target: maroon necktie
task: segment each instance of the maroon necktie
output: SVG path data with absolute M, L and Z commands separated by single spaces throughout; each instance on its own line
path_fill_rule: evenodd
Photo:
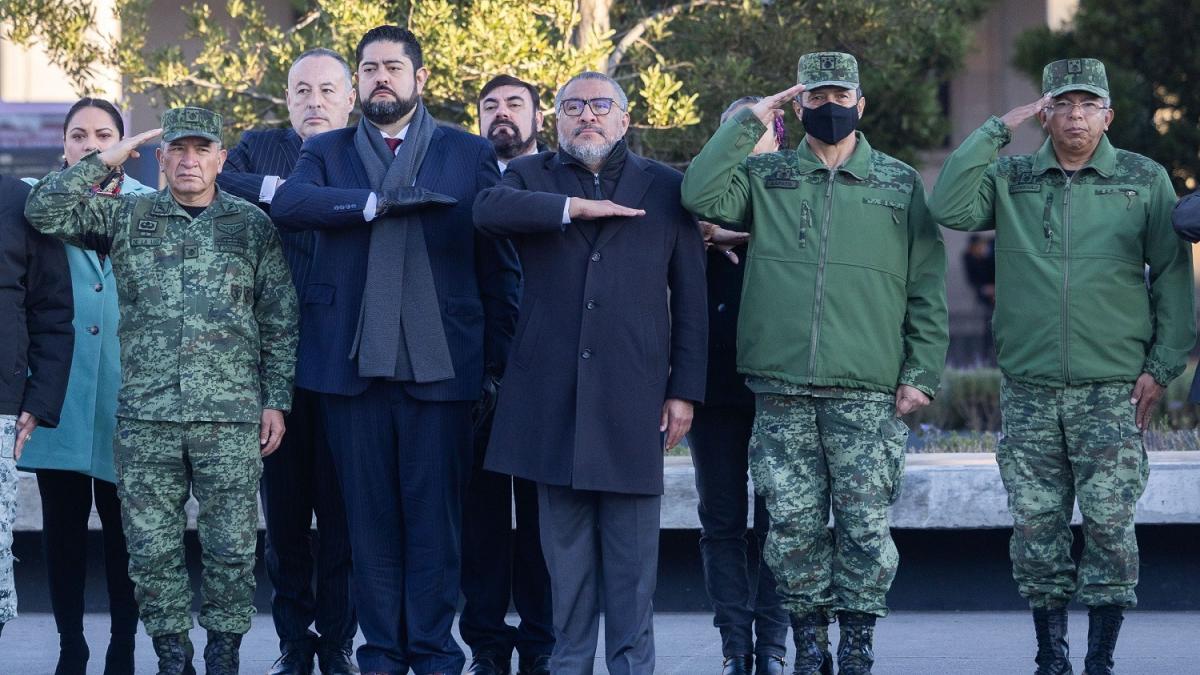
M 404 140 L 400 138 L 386 138 L 385 136 L 384 140 L 388 147 L 390 151 L 394 154 L 396 150 Z

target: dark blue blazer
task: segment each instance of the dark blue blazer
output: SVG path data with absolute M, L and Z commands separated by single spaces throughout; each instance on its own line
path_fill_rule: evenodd
M 285 129 L 273 129 L 258 131 L 245 131 L 238 144 L 229 154 L 217 181 L 220 188 L 257 205 L 270 215 L 270 204 L 258 201 L 265 176 L 276 176 L 285 179 L 289 176 L 299 156 L 303 139 L 290 127 Z M 312 257 L 314 237 L 311 231 L 292 231 L 280 230 L 282 247 L 298 293 L 303 289 Z
M 427 401 L 459 401 L 479 399 L 485 367 L 497 374 L 503 370 L 516 319 L 520 272 L 514 248 L 507 242 L 492 240 L 477 233 L 472 224 L 472 205 L 478 192 L 499 182 L 500 176 L 492 145 L 483 138 L 441 125 L 435 131 L 415 185 L 458 199 L 455 206 L 431 206 L 420 214 L 456 378 L 442 382 L 404 385 L 411 396 Z M 323 393 L 358 395 L 371 383 L 357 374 L 357 362 L 349 357 L 357 327 L 364 285 L 371 227 L 362 214 L 371 191 L 369 177 L 354 147 L 354 127 L 314 136 L 305 143 L 292 173 L 273 199 L 271 216 L 282 228 L 315 231 L 315 252 L 308 278 L 301 294 L 300 340 L 295 385 Z

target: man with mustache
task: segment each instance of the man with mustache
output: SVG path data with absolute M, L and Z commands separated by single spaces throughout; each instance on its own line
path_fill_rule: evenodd
M 355 606 L 366 643 L 358 649 L 358 662 L 364 673 L 460 673 L 466 660 L 450 632 L 460 588 L 461 501 L 472 462 L 471 407 L 480 398 L 487 370 L 501 373 L 515 318 L 519 272 L 512 246 L 483 238 L 472 229 L 471 206 L 478 191 L 498 182 L 499 173 L 491 144 L 477 136 L 437 123 L 420 100 L 429 72 L 423 65 L 420 42 L 409 30 L 388 24 L 366 32 L 354 52 L 362 117 L 356 127 L 329 131 L 306 141 L 294 169 L 272 200 L 272 216 L 281 227 L 315 232 L 315 254 L 303 289 L 297 385 L 319 393 L 321 411 L 346 506 L 353 560 Z
M 215 181 L 225 159 L 220 115 L 201 108 L 183 106 L 162 113 L 162 128 L 131 136 L 102 151 L 90 153 L 70 168 L 49 175 L 35 186 L 26 205 L 26 217 L 34 227 L 71 244 L 110 256 L 118 288 L 122 379 L 118 401 L 114 456 L 129 565 L 142 622 L 153 641 L 160 675 L 194 675 L 191 614 L 192 592 L 184 559 L 185 501 L 193 493 L 200 504 L 197 525 L 203 565 L 200 623 L 207 631 L 204 659 L 208 675 L 238 675 L 241 638 L 251 627 L 255 581 L 253 572 L 258 523 L 257 494 L 263 459 L 277 449 L 285 430 L 284 416 L 291 402 L 296 341 L 296 297 L 275 228 L 259 208 L 218 188 Z M 103 183 L 137 152 L 137 146 L 162 136 L 156 155 L 168 186 L 156 193 L 98 197 L 92 187 Z
M 679 203 L 679 172 L 630 152 L 624 139 L 629 123 L 627 96 L 616 81 L 598 72 L 584 72 L 563 85 L 555 98 L 559 150 L 512 160 L 500 185 L 482 192 L 475 203 L 474 220 L 480 231 L 515 242 L 526 275 L 517 338 L 500 394 L 485 468 L 536 482 L 542 547 L 550 573 L 555 637 L 549 672 L 576 675 L 590 674 L 594 664 L 601 593 L 605 607 L 606 661 L 610 674 L 629 675 L 653 673 L 655 663 L 652 600 L 656 583 L 660 503 L 663 490 L 663 451 L 679 442 L 690 427 L 693 405 L 704 397 L 707 325 L 703 245 L 697 224 Z
M 463 575 L 462 590 L 465 601 L 459 623 L 460 634 L 472 650 L 472 662 L 467 671 L 471 675 L 509 675 L 513 650 L 519 652 L 518 675 L 547 675 L 554 641 L 549 577 L 539 541 L 536 486 L 530 481 L 483 469 L 495 402 L 494 391 L 475 412 L 475 457 L 463 509 Z M 504 172 L 510 160 L 538 152 L 537 134 L 543 123 L 537 87 L 509 75 L 498 75 L 485 84 L 478 97 L 480 131 L 495 147 L 499 169 Z M 521 619 L 517 628 L 507 625 L 505 619 L 511 601 Z M 511 520 L 515 501 L 516 531 Z M 488 373 L 498 383 L 501 373 Z
M 1112 147 L 1105 133 L 1114 118 L 1104 64 L 1092 58 L 1071 58 L 1044 66 L 1041 99 L 984 122 L 946 161 L 929 206 L 936 220 L 949 228 L 974 231 L 995 229 L 996 274 L 993 325 L 1000 369 L 1003 436 L 996 454 L 1014 522 L 1010 548 L 1014 580 L 1031 606 L 1036 635 L 1038 675 L 1070 675 L 1067 604 L 1073 599 L 1089 607 L 1088 647 L 1084 662 L 1087 675 L 1109 675 L 1125 608 L 1135 607 L 1139 560 L 1134 524 L 1135 506 L 1144 489 L 1149 470 L 1142 435 L 1167 384 L 1182 373 L 1195 338 L 1190 247 L 1175 236 L 1170 218 L 1176 196 L 1164 167 L 1145 157 Z M 1034 116 L 1049 137 L 1035 154 L 997 157 L 1017 126 Z M 1083 519 L 1084 548 L 1078 564 L 1072 559 L 1070 521 L 1076 500 Z
M 297 386 L 287 424 L 290 430 L 277 453 L 264 460 L 260 491 L 266 527 L 264 561 L 273 588 L 272 613 L 280 644 L 280 656 L 267 675 L 309 675 L 316 654 L 324 675 L 345 675 L 354 671 L 350 657 L 357 628 L 350 596 L 351 555 L 342 495 L 336 479 L 315 392 Z M 317 47 L 300 54 L 289 68 L 286 95 L 290 127 L 246 132 L 226 160 L 217 182 L 222 188 L 270 212 L 275 191 L 293 170 L 303 142 L 317 134 L 345 127 L 356 98 L 349 65 L 337 52 Z M 297 293 L 304 289 L 314 248 L 313 231 L 282 231 L 279 235 Z M 315 511 L 318 526 L 315 593 L 313 583 L 312 520 Z M 308 629 L 315 624 L 316 634 Z

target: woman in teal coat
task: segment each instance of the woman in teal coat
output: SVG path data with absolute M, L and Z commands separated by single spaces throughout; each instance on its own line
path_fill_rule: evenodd
M 112 635 L 106 655 L 104 675 L 133 675 L 134 638 L 138 614 L 128 570 L 128 559 L 115 483 L 112 445 L 118 387 L 120 383 L 117 295 L 111 265 L 105 255 L 67 245 L 66 249 L 75 303 L 75 341 L 66 399 L 58 428 L 42 430 L 27 443 L 17 467 L 37 473 L 43 513 L 43 536 L 52 607 L 60 639 L 60 653 L 55 675 L 85 675 L 89 652 L 83 633 L 83 600 L 87 563 L 85 542 L 93 500 L 102 525 Z M 64 162 L 69 167 L 94 150 L 102 150 L 120 141 L 124 130 L 121 114 L 110 102 L 85 97 L 71 107 L 64 123 Z M 154 191 L 122 173 L 113 173 L 92 190 L 98 194 L 113 195 Z

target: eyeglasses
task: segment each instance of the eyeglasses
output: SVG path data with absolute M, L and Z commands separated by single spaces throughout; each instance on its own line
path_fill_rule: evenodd
M 1072 114 L 1077 107 L 1084 117 L 1091 117 L 1097 115 L 1109 108 L 1096 101 L 1089 100 L 1078 103 L 1062 100 L 1047 106 L 1044 108 L 1052 114 L 1065 116 Z
M 614 99 L 606 97 L 597 97 L 599 98 L 583 99 L 575 98 L 563 99 L 560 103 L 560 110 L 566 115 L 572 117 L 577 117 L 583 114 L 585 106 L 591 109 L 592 113 L 598 116 L 602 116 L 606 115 L 611 111 L 615 104 Z

